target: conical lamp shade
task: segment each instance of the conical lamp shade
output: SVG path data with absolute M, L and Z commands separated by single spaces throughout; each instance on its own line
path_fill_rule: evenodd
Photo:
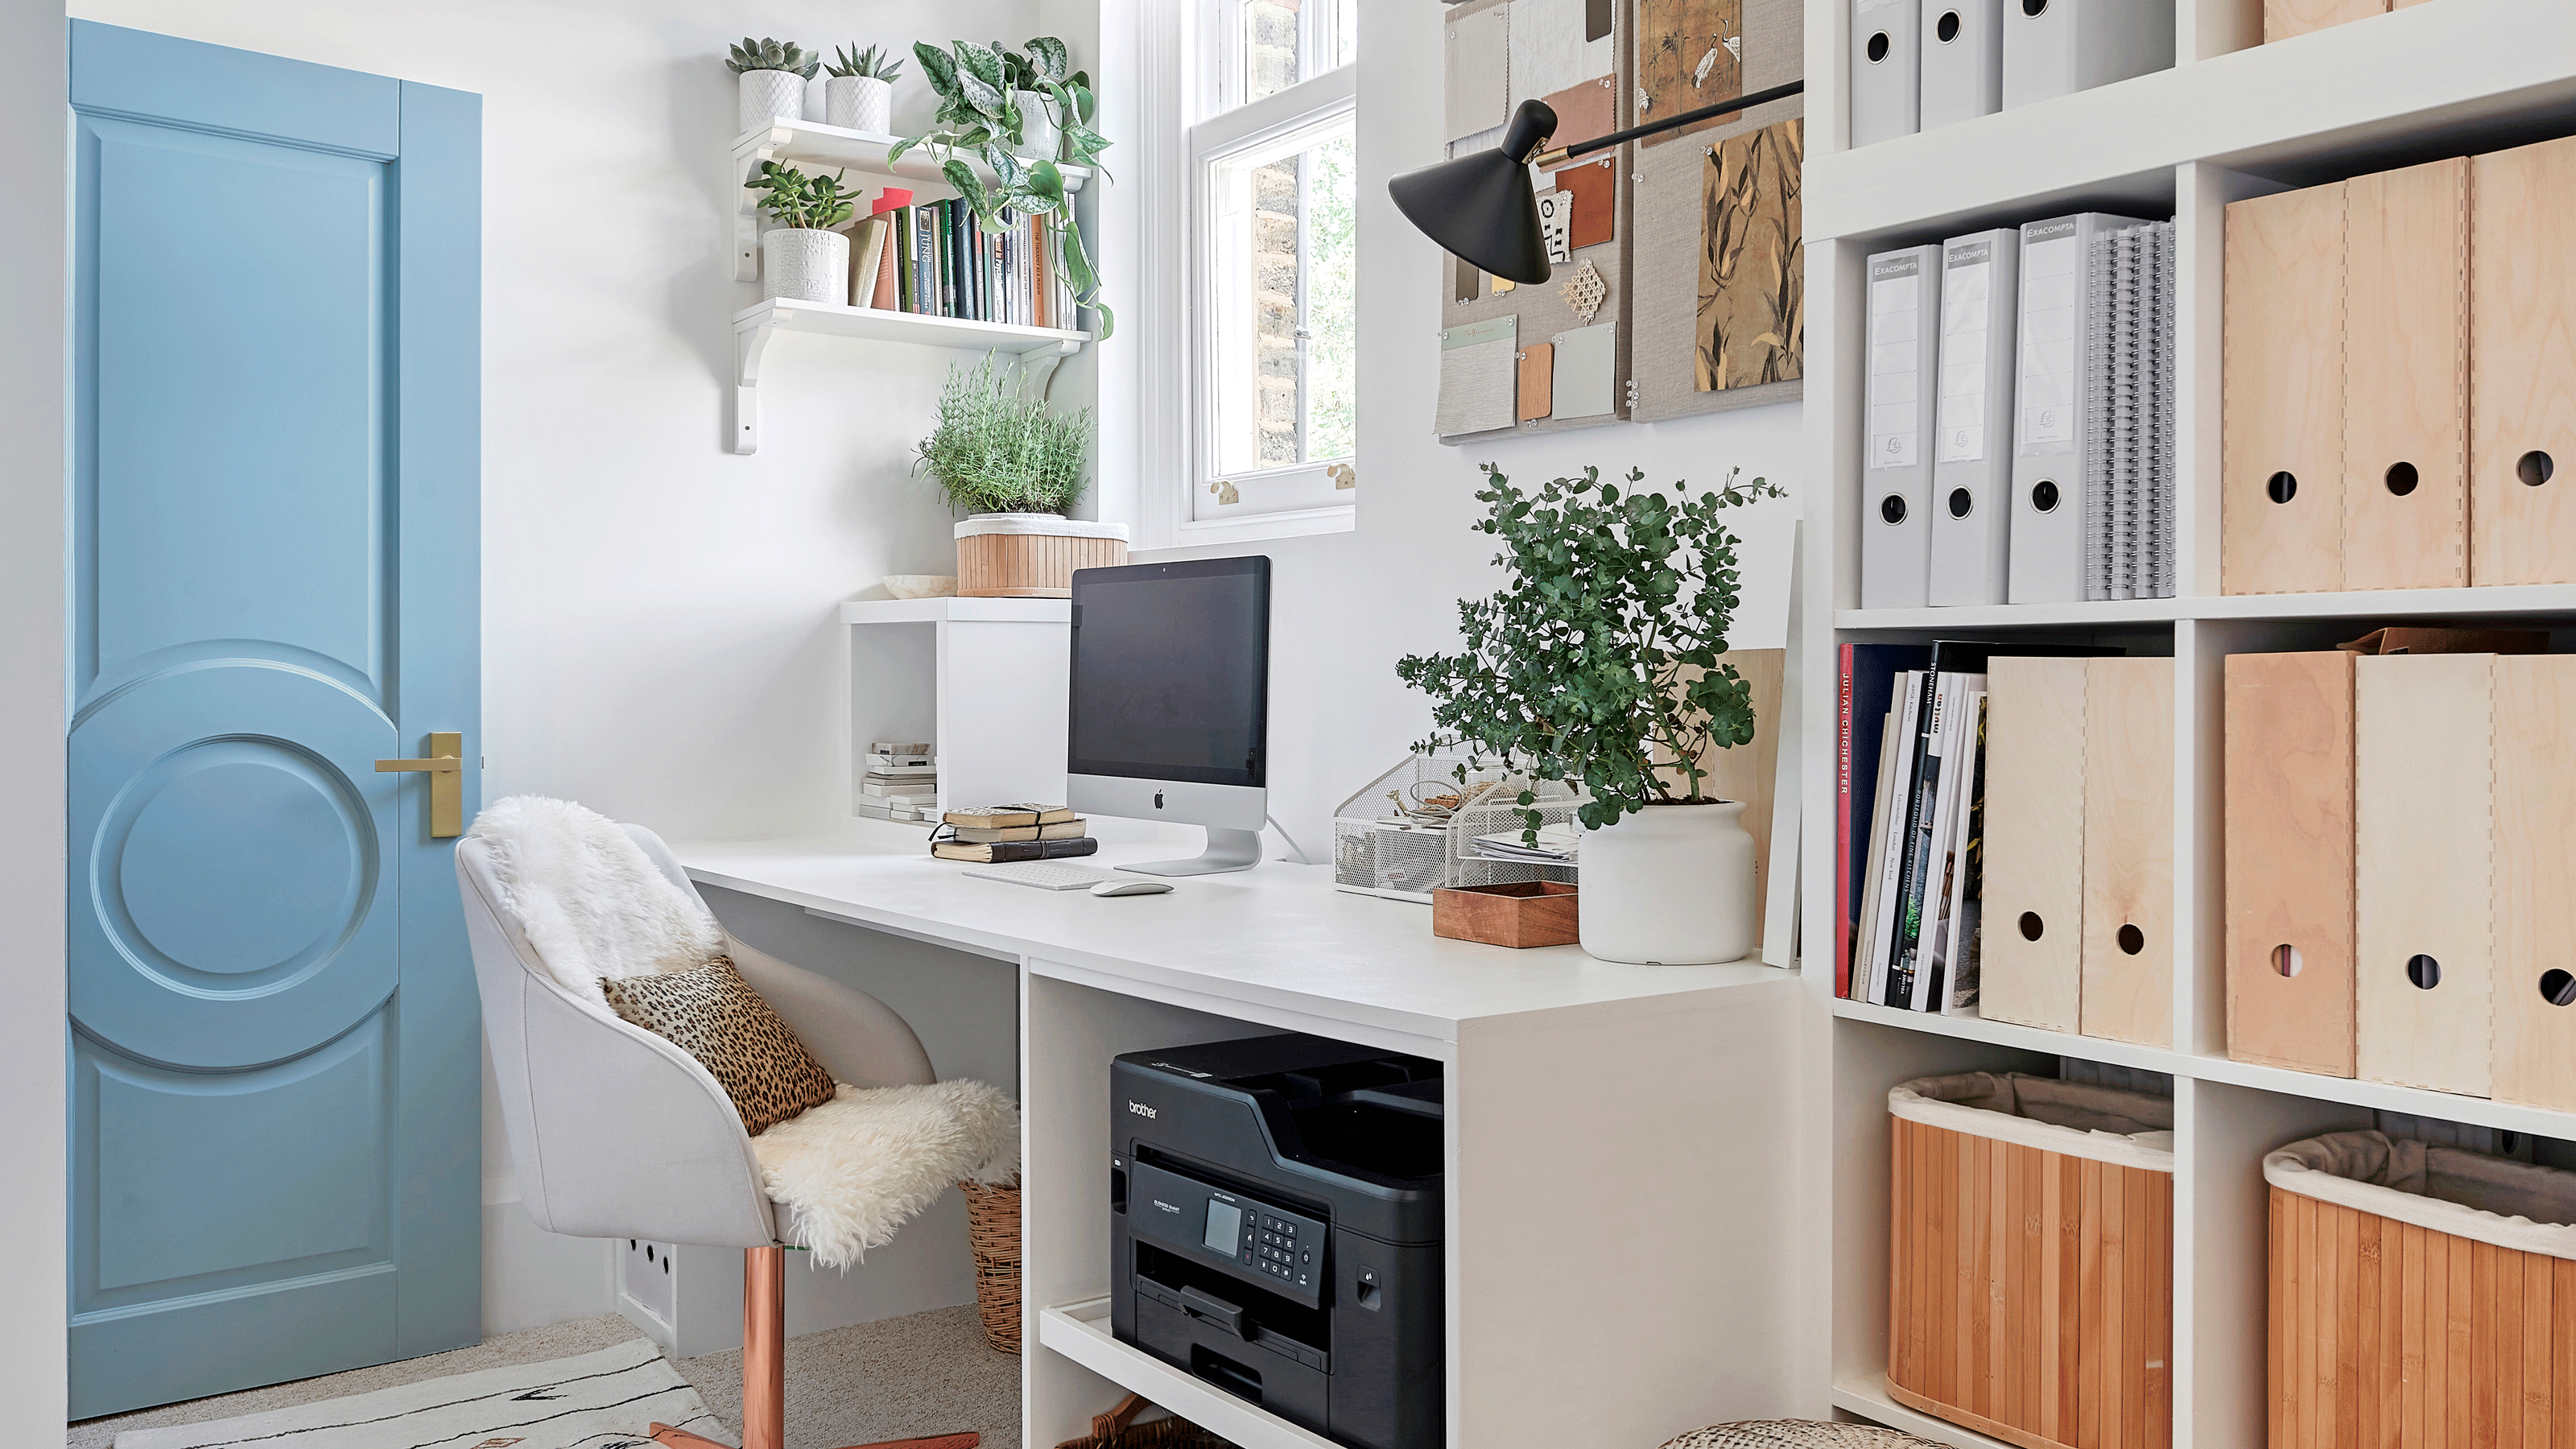
M 1390 195 L 1406 218 L 1445 250 L 1494 275 L 1522 284 L 1538 285 L 1550 279 L 1550 269 L 1526 161 L 1555 130 L 1558 118 L 1545 103 L 1530 99 L 1517 108 L 1500 148 L 1471 154 L 1399 175 L 1389 181 Z

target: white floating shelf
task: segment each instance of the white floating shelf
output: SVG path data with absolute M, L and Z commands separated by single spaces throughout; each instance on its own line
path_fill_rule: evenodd
M 767 127 L 744 132 L 733 145 L 733 173 L 745 187 L 736 212 L 737 281 L 758 280 L 759 216 L 755 193 L 747 188 L 763 162 L 773 160 L 808 170 L 829 168 L 915 182 L 931 187 L 939 197 L 955 194 L 943 176 L 941 156 L 926 147 L 916 147 L 891 164 L 886 157 L 902 137 L 782 118 Z M 1058 162 L 1067 193 L 1079 192 L 1092 176 L 1091 168 Z M 996 174 L 979 159 L 961 155 L 982 182 L 992 183 Z
M 1111 1331 L 1109 1301 L 1104 1298 L 1066 1307 L 1046 1308 L 1038 1313 L 1039 1344 L 1245 1449 L 1342 1449 L 1335 1441 L 1298 1426 L 1114 1338 Z
M 1972 1040 L 2045 1054 L 2069 1056 L 2166 1074 L 2190 1073 L 2191 1061 L 2173 1050 L 1974 1017 L 1907 1011 L 1838 997 L 1830 998 L 1833 1014 L 1839 1018 Z
M 843 603 L 840 621 L 850 625 L 899 623 L 996 622 L 1070 623 L 1070 603 L 1068 599 L 953 596 L 917 599 L 858 600 Z
M 1036 371 L 1036 389 L 1041 396 L 1055 364 L 1093 339 L 1088 332 L 968 320 L 874 308 L 858 308 L 773 298 L 734 314 L 733 325 L 736 341 L 737 389 L 732 451 L 742 455 L 758 451 L 758 386 L 763 356 L 770 341 L 779 330 L 935 347 L 1010 353 Z
M 1925 237 L 2043 216 L 2077 203 L 2138 205 L 2173 193 L 2173 168 L 2193 160 L 2296 177 L 2303 166 L 2338 176 L 2372 168 L 2352 159 L 2380 148 L 2432 145 L 2438 155 L 2511 144 L 2510 133 L 2576 109 L 2576 83 L 2566 59 L 2576 48 L 2576 8 L 2562 0 L 2446 0 L 2405 9 L 1856 149 L 1808 157 L 1802 198 L 1807 239 Z

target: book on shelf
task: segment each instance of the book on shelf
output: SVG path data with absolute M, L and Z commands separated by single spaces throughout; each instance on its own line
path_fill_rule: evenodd
M 847 304 L 857 308 L 870 308 L 876 306 L 877 278 L 890 225 L 886 217 L 871 215 L 856 222 L 849 230 L 850 269 Z
M 919 741 L 872 741 L 867 748 L 870 755 L 930 761 L 934 759 L 932 743 Z
M 1836 821 L 1837 995 L 1852 996 L 1851 979 L 1855 954 L 1855 933 L 1867 888 L 1868 844 L 1883 788 L 1877 790 L 1890 708 L 1899 674 L 1929 662 L 1929 648 L 1921 645 L 1847 643 L 1842 645 L 1839 676 Z
M 927 753 L 914 753 L 897 754 L 873 750 L 867 757 L 866 763 L 871 772 L 886 772 L 935 769 L 936 757 Z
M 1056 824 L 1078 818 L 1069 807 L 1026 803 L 962 807 L 947 812 L 943 817 L 945 823 L 966 828 L 987 829 Z
M 864 779 L 889 784 L 910 784 L 935 781 L 938 775 L 937 767 L 878 768 L 872 765 L 862 773 Z
M 964 843 L 987 843 L 1022 840 L 1047 840 L 1077 838 L 1087 833 L 1087 822 L 1078 817 L 1044 824 L 998 827 L 959 826 L 951 822 L 947 824 L 953 838 Z
M 880 782 L 865 779 L 860 786 L 863 795 L 885 799 L 890 803 L 927 804 L 936 802 L 936 782 Z
M 1086 835 L 1073 838 L 973 843 L 941 840 L 932 846 L 934 858 L 975 863 L 1000 863 L 1086 856 L 1097 852 L 1098 842 Z

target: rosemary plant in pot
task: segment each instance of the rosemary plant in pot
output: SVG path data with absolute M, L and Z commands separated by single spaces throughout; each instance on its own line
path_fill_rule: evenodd
M 1782 492 L 1762 479 L 1695 492 L 1678 482 L 1669 493 L 1637 489 L 1642 471 L 1606 484 L 1595 467 L 1524 492 L 1490 464 L 1478 496 L 1489 512 L 1475 527 L 1502 540 L 1506 583 L 1492 598 L 1460 602 L 1464 653 L 1407 656 L 1396 666 L 1399 678 L 1433 698 L 1436 735 L 1417 750 L 1466 746 L 1536 780 L 1576 783 L 1591 797 L 1581 808 L 1579 939 L 1587 954 L 1621 963 L 1702 964 L 1739 960 L 1758 947 L 1753 842 L 1739 821 L 1745 804 L 1706 797 L 1705 753 L 1750 742 L 1755 728 L 1749 686 L 1723 657 L 1738 596 L 1737 537 L 1724 527 L 1723 512 Z M 1533 843 L 1539 815 L 1526 815 Z
M 938 427 L 920 445 L 916 471 L 927 471 L 949 505 L 970 515 L 954 525 L 958 549 L 958 595 L 966 597 L 1070 597 L 1070 573 L 1079 568 L 1116 566 L 1127 561 L 1126 528 L 1122 525 L 1067 518 L 1086 489 L 1082 471 L 1091 431 L 1090 409 L 1059 415 L 1022 391 L 1016 373 L 996 371 L 990 358 L 971 371 L 953 365 L 940 402 Z
M 794 43 L 748 37 L 730 48 L 727 65 L 739 78 L 739 131 L 748 131 L 770 125 L 775 119 L 799 120 L 803 117 L 807 86 L 819 67 L 820 59 Z

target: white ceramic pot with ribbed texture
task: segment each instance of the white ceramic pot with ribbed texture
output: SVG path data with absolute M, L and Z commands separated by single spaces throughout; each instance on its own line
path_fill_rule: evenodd
M 778 228 L 764 233 L 763 296 L 847 306 L 849 282 L 848 236 L 840 232 L 795 228 Z
M 891 83 L 880 78 L 860 76 L 836 77 L 825 80 L 826 123 L 831 126 L 880 134 L 891 134 Z
M 1060 160 L 1061 130 L 1050 110 L 1048 97 L 1042 92 L 1020 91 L 1014 93 L 1022 119 L 1022 142 L 1014 148 L 1014 153 L 1028 160 Z
M 776 119 L 803 120 L 807 84 L 805 78 L 795 72 L 763 69 L 739 73 L 739 132 L 746 132 L 769 125 Z
M 1753 839 L 1741 822 L 1745 802 L 1723 801 L 1703 804 L 1650 804 L 1606 827 L 1584 832 L 1580 849 L 1580 943 L 1587 954 L 1612 962 L 1674 965 L 1734 962 L 1754 954 L 1757 944 Z

